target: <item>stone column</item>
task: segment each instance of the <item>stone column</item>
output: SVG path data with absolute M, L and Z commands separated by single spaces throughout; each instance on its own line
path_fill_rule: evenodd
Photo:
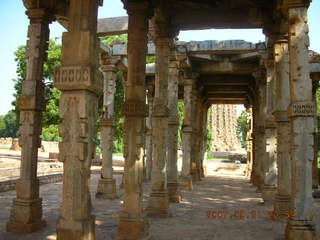
M 154 23 L 156 39 L 155 38 L 156 52 L 156 62 L 155 85 L 155 90 L 153 107 L 152 120 L 153 154 L 152 179 L 151 177 L 152 184 L 151 191 L 146 212 L 149 217 L 166 217 L 170 215 L 169 208 L 169 202 L 167 186 L 167 176 L 166 172 L 167 156 L 168 121 L 169 114 L 168 103 L 168 75 L 170 48 L 172 43 L 168 30 L 168 26 L 166 23 L 166 18 L 162 9 L 155 9 Z
M 191 98 L 192 98 L 193 79 L 191 78 L 186 78 L 188 79 L 184 79 L 184 115 L 183 130 L 182 128 L 183 134 L 182 140 L 183 156 L 181 175 L 180 182 L 181 189 L 190 190 L 188 191 L 192 190 L 192 186 L 191 167 L 191 160 L 192 138 L 192 118 L 191 120 L 192 112 L 192 102 Z
M 257 135 L 258 127 L 257 129 L 258 113 L 258 94 L 255 94 L 252 107 L 252 144 L 253 142 L 252 149 L 253 154 L 252 158 L 253 162 L 252 163 L 252 170 L 251 174 L 250 181 L 253 185 L 253 186 L 257 187 L 258 186 L 259 178 L 259 170 L 257 166 L 260 164 L 258 164 L 259 158 L 257 157 L 258 151 L 257 139 L 258 133 Z
M 128 75 L 126 83 L 125 100 L 123 107 L 123 113 L 125 117 L 124 122 L 124 155 L 125 159 L 124 174 L 124 191 L 122 211 L 120 215 L 120 221 L 118 227 L 118 234 L 117 239 L 122 240 L 134 240 L 147 238 L 149 234 L 149 226 L 148 222 L 143 215 L 142 196 L 143 145 L 143 135 L 147 110 L 145 102 L 146 97 L 145 80 L 145 71 L 147 47 L 147 43 L 148 21 L 147 17 L 149 4 L 145 1 L 130 2 L 126 2 L 126 6 L 129 17 L 128 28 Z
M 149 87 L 151 88 L 148 88 L 147 98 L 148 104 L 148 116 L 146 119 L 146 177 L 147 181 L 151 180 L 152 166 L 152 157 L 153 153 L 152 138 L 152 118 L 153 98 L 153 86 Z
M 201 104 L 198 93 L 195 89 L 193 92 L 192 101 L 192 139 L 194 139 L 195 140 L 190 143 L 191 145 L 191 173 L 193 182 L 199 181 L 201 180 L 200 175 L 200 153 L 201 155 L 200 148 L 200 144 L 202 136 L 201 131 L 201 127 L 202 113 L 203 113 Z
M 202 134 L 201 144 L 200 155 L 200 177 L 203 178 L 205 177 L 206 158 L 207 144 L 207 130 L 208 110 L 208 106 L 207 104 L 203 104 L 203 112 L 201 124 L 202 124 L 202 130 L 201 128 Z
M 172 52 L 169 67 L 168 92 L 169 121 L 168 124 L 168 145 L 167 143 L 168 151 L 168 160 L 167 175 L 168 181 L 167 185 L 168 189 L 169 199 L 170 202 L 180 202 L 181 197 L 179 191 L 177 162 L 178 140 L 178 135 L 179 119 L 177 106 L 178 104 L 178 81 L 179 76 L 178 63 L 175 58 L 174 52 Z
M 277 140 L 276 126 L 272 114 L 274 106 L 273 102 L 276 97 L 274 90 L 275 74 L 274 68 L 273 51 L 273 41 L 269 39 L 268 43 L 270 47 L 269 59 L 265 61 L 267 73 L 266 94 L 266 121 L 265 125 L 266 141 L 266 148 L 267 154 L 266 158 L 265 179 L 264 185 L 262 191 L 262 197 L 265 204 L 270 205 L 274 203 L 275 193 L 276 193 L 277 175 L 277 166 L 276 162 L 277 158 L 276 151 Z
M 48 48 L 49 30 L 50 15 L 45 9 L 31 9 L 26 12 L 31 22 L 28 29 L 27 54 L 26 78 L 22 84 L 22 93 L 19 99 L 20 115 L 20 133 L 19 144 L 21 147 L 21 158 L 20 177 L 16 184 L 16 197 L 13 201 L 12 205 L 10 218 L 7 224 L 7 231 L 20 232 L 33 232 L 47 225 L 42 218 L 42 200 L 39 196 L 39 181 L 37 178 L 37 169 L 38 149 L 41 145 L 41 113 L 44 107 L 44 94 L 43 71 L 43 66 L 46 56 L 46 52 Z
M 255 160 L 256 160 L 254 167 L 255 167 L 256 187 L 258 192 L 262 191 L 265 182 L 266 162 L 267 161 L 266 144 L 265 122 L 266 118 L 266 89 L 265 74 L 261 71 L 253 73 L 257 81 L 258 94 L 257 108 L 255 113 L 256 117 L 254 133 L 255 135 L 255 152 L 256 156 Z
M 102 56 L 102 64 L 101 68 L 103 73 L 104 80 L 103 95 L 103 115 L 101 121 L 101 136 L 102 158 L 101 178 L 99 180 L 97 190 L 96 197 L 99 198 L 113 199 L 117 197 L 116 188 L 116 182 L 113 178 L 113 157 L 114 123 L 114 119 L 115 115 L 114 110 L 114 100 L 116 88 L 116 77 L 117 69 L 115 65 L 111 62 L 112 60 Z
M 314 114 L 314 155 L 312 167 L 312 187 L 314 190 L 318 189 L 319 183 L 319 178 L 318 159 L 318 119 L 317 114 Z M 315 79 L 312 79 L 313 87 L 313 101 L 315 110 L 317 111 L 317 102 L 316 93 L 319 86 L 319 82 L 318 79 L 314 80 Z
M 251 175 L 252 171 L 253 163 L 253 131 L 252 133 L 253 127 L 252 110 L 252 106 L 248 106 L 247 109 L 247 130 L 248 128 L 247 137 L 247 160 L 246 177 L 249 179 Z
M 288 107 L 290 103 L 290 92 L 289 67 L 288 40 L 286 36 L 280 36 L 275 42 L 274 48 L 275 66 L 276 88 L 276 97 L 275 110 L 273 114 L 277 125 L 277 166 L 278 170 L 277 181 L 277 192 L 275 198 L 274 212 L 276 212 L 280 219 L 285 217 L 290 210 L 291 182 L 291 168 L 290 145 L 290 123 L 287 112 Z
M 59 132 L 62 140 L 59 144 L 59 161 L 63 162 L 64 169 L 63 180 L 63 188 L 61 212 L 57 225 L 57 240 L 95 240 L 95 218 L 91 213 L 90 177 L 91 173 L 90 168 L 92 159 L 95 154 L 95 145 L 93 140 L 96 135 L 96 126 L 98 107 L 97 93 L 102 91 L 103 82 L 101 74 L 98 70 L 98 44 L 96 31 L 98 3 L 94 0 L 70 0 L 69 23 L 69 31 L 63 33 L 62 42 L 62 65 L 55 70 L 54 86 L 62 91 L 59 108 L 61 121 L 59 128 Z
M 314 156 L 313 147 L 314 116 L 315 112 L 314 105 L 312 101 L 312 83 L 309 74 L 308 49 L 309 45 L 307 14 L 308 9 L 304 2 L 290 1 L 288 11 L 289 33 L 289 50 L 290 72 L 290 89 L 291 103 L 288 110 L 291 121 L 291 148 L 292 170 L 292 194 L 291 205 L 295 215 L 289 220 L 286 231 L 286 238 L 295 240 L 302 239 L 315 239 L 315 230 L 313 221 L 312 221 L 314 213 L 313 209 L 312 186 L 312 161 Z

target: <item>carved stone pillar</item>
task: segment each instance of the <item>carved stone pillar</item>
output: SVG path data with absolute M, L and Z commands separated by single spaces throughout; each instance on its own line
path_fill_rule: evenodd
M 168 189 L 169 199 L 170 202 L 180 202 L 181 197 L 179 191 L 177 162 L 178 140 L 178 135 L 179 119 L 177 106 L 178 102 L 178 80 L 179 76 L 178 65 L 177 61 L 175 61 L 175 57 L 172 53 L 171 60 L 169 66 L 168 93 L 169 120 L 168 125 L 168 145 L 167 143 L 168 151 L 168 160 L 167 175 L 168 181 L 167 185 Z
M 117 239 L 122 240 L 133 240 L 146 238 L 149 234 L 149 226 L 148 222 L 143 215 L 142 196 L 143 144 L 143 135 L 147 110 L 145 102 L 146 97 L 145 80 L 145 70 L 147 47 L 147 43 L 148 21 L 147 17 L 149 4 L 146 1 L 136 2 L 127 1 L 126 6 L 129 17 L 128 28 L 128 75 L 126 83 L 125 100 L 123 107 L 123 113 L 125 117 L 124 122 L 124 143 L 125 147 L 124 152 L 125 161 L 124 172 L 124 191 L 122 211 L 120 215 L 120 221 L 118 227 L 118 234 Z
M 312 83 L 309 74 L 308 49 L 309 43 L 307 17 L 307 12 L 308 8 L 304 5 L 304 1 L 297 1 L 290 1 L 288 11 L 289 33 L 289 48 L 290 70 L 290 89 L 291 103 L 288 110 L 291 121 L 291 148 L 292 170 L 292 194 L 291 205 L 295 215 L 289 220 L 286 231 L 286 238 L 295 240 L 302 239 L 315 239 L 315 230 L 313 220 L 312 222 L 314 212 L 313 209 L 312 186 L 312 161 L 314 157 L 313 148 L 314 115 L 315 113 L 314 105 L 312 101 Z
M 48 48 L 50 16 L 46 10 L 42 9 L 31 9 L 26 12 L 31 22 L 28 29 L 27 54 L 26 78 L 22 84 L 22 93 L 19 99 L 20 115 L 20 133 L 19 144 L 21 147 L 21 162 L 20 177 L 16 184 L 16 197 L 13 201 L 12 205 L 10 218 L 7 224 L 7 231 L 20 232 L 33 232 L 47 225 L 42 218 L 42 200 L 39 196 L 39 181 L 37 178 L 37 169 L 38 149 L 41 144 L 41 113 L 43 109 L 44 100 L 43 66 L 46 56 L 46 52 Z
M 207 104 L 203 104 L 202 109 L 203 107 L 203 111 L 201 124 L 202 128 L 201 127 L 202 135 L 200 140 L 201 145 L 200 152 L 200 177 L 203 178 L 205 177 L 206 158 L 207 144 L 207 128 L 208 110 L 208 106 Z
M 153 107 L 152 120 L 153 154 L 153 158 L 152 175 L 151 179 L 152 183 L 151 191 L 148 204 L 146 210 L 148 216 L 153 217 L 166 217 L 170 215 L 169 208 L 169 202 L 167 186 L 167 176 L 166 172 L 167 156 L 168 123 L 169 112 L 168 105 L 168 82 L 169 60 L 171 40 L 168 30 L 168 26 L 166 23 L 166 18 L 162 9 L 157 8 L 155 11 L 154 21 L 156 40 L 155 38 L 156 52 L 156 62 L 155 85 L 155 90 Z
M 250 181 L 253 185 L 253 186 L 257 187 L 258 186 L 260 173 L 258 166 L 259 166 L 258 161 L 261 160 L 257 157 L 258 155 L 258 148 L 257 139 L 258 133 L 257 135 L 258 129 L 257 125 L 258 117 L 258 98 L 256 93 L 255 95 L 252 107 L 252 122 L 253 120 L 252 127 L 252 144 L 253 142 L 252 150 L 253 154 L 252 159 L 253 160 L 252 165 L 252 170 L 251 174 Z
M 313 190 L 317 190 L 319 186 L 319 178 L 318 159 L 318 119 L 317 114 L 314 114 L 314 155 L 312 167 L 312 186 Z M 313 100 L 315 111 L 317 108 L 317 104 L 316 93 L 319 86 L 319 79 L 313 79 L 312 77 L 313 87 Z
M 147 181 L 151 180 L 152 168 L 152 157 L 153 153 L 152 138 L 152 119 L 153 99 L 153 87 L 149 87 L 148 90 L 147 96 L 148 106 L 148 116 L 146 119 L 146 179 Z
M 55 76 L 54 83 L 57 88 L 62 91 L 59 108 L 61 121 L 58 129 L 63 141 L 59 143 L 59 161 L 63 162 L 64 167 L 63 186 L 63 191 L 61 213 L 57 225 L 57 240 L 95 240 L 95 218 L 91 213 L 91 198 L 89 186 L 91 173 L 90 168 L 92 159 L 95 154 L 95 145 L 93 140 L 96 135 L 96 126 L 98 106 L 97 103 L 97 92 L 102 91 L 102 77 L 98 70 L 97 38 L 96 31 L 98 3 L 94 0 L 70 0 L 69 25 L 69 31 L 63 33 L 62 42 L 62 65 L 55 70 Z
M 276 191 L 277 177 L 277 166 L 276 162 L 277 158 L 276 149 L 277 142 L 276 135 L 276 125 L 273 118 L 272 113 L 274 109 L 274 100 L 276 96 L 274 89 L 275 83 L 275 76 L 273 54 L 273 41 L 269 40 L 268 43 L 270 47 L 269 59 L 266 60 L 265 63 L 267 73 L 266 96 L 266 120 L 265 124 L 266 142 L 266 152 L 267 150 L 265 173 L 265 180 L 264 185 L 262 191 L 262 197 L 265 204 L 273 204 L 275 196 Z
M 247 109 L 247 130 L 248 128 L 247 137 L 247 163 L 246 174 L 246 178 L 248 178 L 249 179 L 251 175 L 253 163 L 253 138 L 252 134 L 253 128 L 252 109 L 252 106 L 248 106 Z
M 254 132 L 255 136 L 255 152 L 256 156 L 255 160 L 256 160 L 254 167 L 255 167 L 256 187 L 258 192 L 262 191 L 263 187 L 265 183 L 265 176 L 267 159 L 266 146 L 266 134 L 265 130 L 266 110 L 266 89 L 265 74 L 260 71 L 253 73 L 257 81 L 258 95 L 256 113 L 255 111 L 256 117 L 254 129 L 256 131 Z
M 193 150 L 193 155 L 194 169 L 193 180 L 196 181 L 200 181 L 201 179 L 201 162 L 202 154 L 201 147 L 203 139 L 203 118 L 204 112 L 202 104 L 202 102 L 199 95 L 197 93 L 197 98 L 194 111 L 195 111 L 194 116 L 194 129 L 193 134 L 194 132 L 194 139 L 196 139 L 196 141 L 193 145 L 194 149 Z
M 99 198 L 113 199 L 117 197 L 116 188 L 116 182 L 113 178 L 113 160 L 114 120 L 114 100 L 116 88 L 116 77 L 117 69 L 115 65 L 108 65 L 106 64 L 111 63 L 109 59 L 103 59 L 104 57 L 102 55 L 102 70 L 104 79 L 103 98 L 103 115 L 101 121 L 101 136 L 102 158 L 101 178 L 99 180 L 97 190 L 96 197 Z
M 184 80 L 184 115 L 183 130 L 182 128 L 183 134 L 182 143 L 183 153 L 182 170 L 181 169 L 180 187 L 181 189 L 190 190 L 188 191 L 192 190 L 191 164 L 192 138 L 192 94 L 193 82 L 194 82 L 192 78 L 189 78 Z
M 277 181 L 277 192 L 275 198 L 274 212 L 275 211 L 279 219 L 286 217 L 288 212 L 290 212 L 291 184 L 291 170 L 290 141 L 291 137 L 290 128 L 290 120 L 288 117 L 287 110 L 290 103 L 290 90 L 289 67 L 289 62 L 288 41 L 287 37 L 283 36 L 276 39 L 274 47 L 275 66 L 276 88 L 276 97 L 275 110 L 273 114 L 277 125 L 277 166 L 278 170 Z

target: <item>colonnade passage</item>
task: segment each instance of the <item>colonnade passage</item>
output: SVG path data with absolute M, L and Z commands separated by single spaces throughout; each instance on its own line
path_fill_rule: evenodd
M 312 168 L 316 167 L 315 124 L 315 88 L 319 79 L 319 63 L 314 56 L 309 56 L 308 48 L 309 44 L 307 17 L 309 1 L 299 0 L 256 2 L 248 0 L 214 1 L 172 1 L 123 0 L 124 6 L 128 11 L 127 28 L 117 31 L 116 24 L 108 26 L 107 21 L 97 21 L 97 11 L 103 0 L 76 0 L 40 1 L 24 0 L 30 22 L 27 46 L 27 77 L 23 84 L 19 105 L 21 111 L 20 144 L 22 148 L 21 175 L 16 186 L 17 197 L 13 200 L 10 217 L 7 223 L 7 231 L 29 233 L 45 227 L 46 223 L 42 216 L 42 199 L 39 195 L 39 184 L 37 178 L 37 150 L 40 145 L 41 123 L 41 113 L 44 108 L 43 64 L 48 46 L 49 25 L 53 20 L 61 23 L 66 29 L 62 37 L 62 65 L 56 68 L 54 84 L 62 93 L 60 100 L 60 122 L 59 130 L 62 140 L 59 144 L 59 159 L 64 165 L 62 204 L 56 228 L 58 240 L 95 240 L 95 219 L 93 215 L 89 189 L 91 163 L 95 149 L 96 121 L 100 117 L 103 160 L 96 198 L 116 198 L 116 190 L 112 167 L 112 149 L 114 118 L 115 74 L 120 69 L 124 72 L 125 98 L 122 110 L 124 118 L 124 154 L 125 162 L 123 179 L 124 191 L 122 209 L 119 217 L 117 239 L 144 239 L 149 237 L 149 219 L 155 217 L 170 218 L 170 205 L 181 200 L 180 190 L 193 190 L 194 184 L 205 177 L 206 128 L 208 108 L 213 104 L 245 104 L 249 115 L 248 162 L 246 174 L 254 186 L 261 192 L 264 203 L 273 205 L 279 219 L 287 219 L 286 240 L 316 239 L 313 207 L 312 188 L 318 185 L 312 182 Z M 176 38 L 180 30 L 193 30 L 207 28 L 262 28 L 267 38 L 265 43 L 254 44 L 242 41 L 230 41 L 178 42 Z M 184 101 L 183 132 L 183 157 L 181 174 L 177 169 L 177 134 L 179 121 L 177 107 L 178 98 Z M 110 35 L 111 31 L 115 34 L 128 32 L 128 43 L 110 47 L 103 46 L 98 40 L 98 35 Z M 142 180 L 151 181 L 151 189 L 146 208 L 142 204 Z M 102 116 L 98 116 L 98 95 L 102 91 L 104 96 L 104 111 Z M 155 64 L 146 65 L 146 55 L 155 55 Z

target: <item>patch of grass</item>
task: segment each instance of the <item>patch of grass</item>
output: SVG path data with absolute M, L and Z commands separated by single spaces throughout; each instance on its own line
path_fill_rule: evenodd
M 207 160 L 212 161 L 221 161 L 230 160 L 227 158 L 215 158 L 213 154 L 212 153 L 208 153 L 207 156 Z
M 123 153 L 113 153 L 113 156 L 123 156 Z
M 0 150 L 10 150 L 10 147 L 0 147 Z

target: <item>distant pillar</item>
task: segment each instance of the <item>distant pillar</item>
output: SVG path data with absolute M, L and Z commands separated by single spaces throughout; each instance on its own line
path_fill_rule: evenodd
M 262 191 L 262 197 L 265 204 L 270 205 L 274 204 L 275 194 L 276 194 L 277 176 L 277 155 L 276 151 L 277 145 L 277 138 L 276 140 L 277 133 L 276 128 L 276 124 L 272 115 L 274 108 L 274 102 L 276 95 L 274 90 L 275 84 L 275 73 L 274 69 L 273 48 L 274 44 L 270 37 L 268 43 L 270 48 L 269 57 L 265 60 L 265 64 L 267 73 L 266 94 L 266 120 L 265 124 L 266 140 L 266 149 L 267 153 L 265 173 L 265 180 L 264 185 Z
M 192 94 L 193 82 L 194 82 L 192 78 L 186 78 L 188 79 L 184 79 L 184 115 L 183 130 L 182 128 L 183 134 L 182 144 L 183 152 L 183 158 L 181 174 L 180 183 L 181 189 L 190 190 L 192 190 L 191 163 L 192 137 Z
M 151 180 L 152 170 L 153 149 L 152 138 L 152 119 L 153 99 L 153 86 L 149 86 L 148 89 L 147 95 L 148 109 L 148 115 L 146 119 L 146 180 L 149 181 Z
M 168 96 L 169 117 L 168 128 L 168 145 L 167 143 L 168 151 L 168 158 L 167 175 L 168 181 L 167 185 L 168 189 L 169 199 L 170 202 L 180 202 L 181 196 L 180 196 L 178 180 L 177 156 L 178 152 L 178 129 L 179 125 L 178 106 L 178 83 L 179 73 L 178 64 L 175 57 L 173 52 L 171 56 L 171 60 L 169 66 Z
M 111 64 L 110 59 L 105 59 L 102 55 L 102 70 L 104 78 L 103 103 L 103 115 L 101 121 L 101 136 L 102 158 L 101 178 L 99 179 L 96 196 L 97 198 L 101 198 L 112 199 L 117 197 L 116 188 L 116 182 L 113 176 L 113 157 L 114 123 L 114 101 L 116 86 L 116 77 L 117 69 L 115 65 Z

